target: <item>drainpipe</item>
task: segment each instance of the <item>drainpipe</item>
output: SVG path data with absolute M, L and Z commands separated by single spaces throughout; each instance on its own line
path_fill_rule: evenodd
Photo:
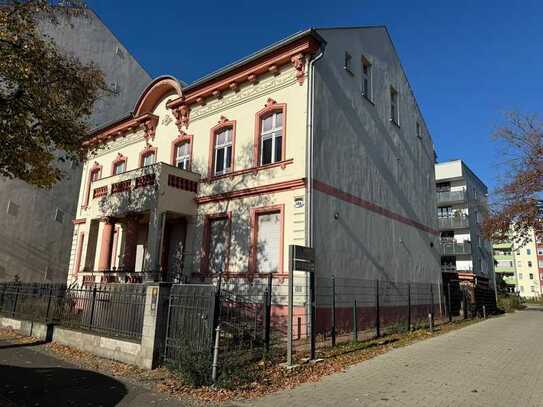
M 312 184 L 313 180 L 313 161 L 312 163 L 313 153 L 314 130 L 313 126 L 314 108 L 314 89 L 315 85 L 314 72 L 314 64 L 323 57 L 324 53 L 323 49 L 323 45 L 321 45 L 321 50 L 319 54 L 309 62 L 309 79 L 307 101 L 308 110 L 307 117 L 307 152 L 306 163 L 307 185 L 307 194 L 306 203 L 308 208 L 306 218 L 306 245 L 313 248 L 313 198 L 312 200 L 313 190 Z

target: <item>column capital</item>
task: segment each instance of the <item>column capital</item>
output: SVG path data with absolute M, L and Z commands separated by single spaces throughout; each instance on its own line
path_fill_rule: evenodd
M 105 216 L 100 218 L 100 222 L 103 222 L 107 224 L 114 224 L 116 220 L 116 219 L 110 216 Z

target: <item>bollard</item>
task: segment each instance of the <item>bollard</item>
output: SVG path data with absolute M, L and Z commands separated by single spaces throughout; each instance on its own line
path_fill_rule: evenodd
M 429 324 L 429 330 L 432 334 L 433 330 L 433 318 L 432 313 L 430 313 L 428 314 Z
M 220 338 L 220 325 L 218 325 L 216 329 L 215 340 L 213 356 L 212 371 L 212 383 L 216 382 L 217 375 L 218 359 L 219 348 Z
M 448 282 L 448 288 L 447 286 L 448 293 L 447 298 L 448 302 L 447 307 L 448 305 L 448 318 L 449 322 L 452 322 L 452 312 L 451 295 L 451 291 L 450 282 Z
M 357 314 L 357 302 L 355 298 L 353 306 L 353 341 L 356 342 L 358 341 L 358 333 Z
M 486 319 L 486 305 L 483 305 L 482 307 L 483 315 L 483 319 Z
M 332 346 L 336 346 L 336 305 L 335 280 L 335 276 L 332 276 L 332 319 L 331 336 L 331 340 Z

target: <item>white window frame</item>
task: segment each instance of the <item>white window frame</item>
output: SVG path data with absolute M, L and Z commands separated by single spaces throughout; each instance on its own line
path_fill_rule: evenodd
M 176 144 L 175 149 L 176 149 L 175 154 L 175 165 L 176 167 L 181 169 L 188 170 L 190 167 L 190 161 L 191 157 L 190 148 L 191 148 L 190 141 L 186 140 L 188 141 L 183 141 Z M 187 151 L 184 155 L 180 155 L 180 148 L 186 145 L 187 147 Z M 183 162 L 183 166 L 178 165 Z
M 362 89 L 361 91 L 363 96 L 370 101 L 373 101 L 373 66 L 369 60 L 364 56 L 362 54 L 361 63 L 361 85 Z M 368 72 L 364 72 L 366 67 Z M 365 85 L 367 81 L 367 90 Z
M 122 160 L 117 162 L 114 164 L 114 174 L 112 175 L 119 175 L 125 172 L 126 172 L 126 160 Z M 122 166 L 122 171 L 117 171 L 118 166 L 119 167 Z
M 270 114 L 263 116 L 260 123 L 261 130 L 260 139 L 260 155 L 259 159 L 260 165 L 266 165 L 275 163 L 281 161 L 283 158 L 284 153 L 283 151 L 283 139 L 284 117 L 282 109 L 281 111 L 275 111 Z M 271 154 L 272 154 L 270 163 L 263 164 L 264 143 L 263 142 L 271 138 L 272 139 Z M 269 130 L 265 131 L 263 129 L 263 121 L 268 118 L 272 116 L 272 126 Z M 281 156 L 277 160 L 276 153 L 276 145 L 280 137 Z M 277 126 L 277 118 L 280 114 L 281 118 L 281 126 Z
M 217 176 L 226 174 L 230 172 L 232 168 L 233 158 L 233 128 L 228 127 L 216 131 L 214 136 L 215 138 L 214 152 L 213 173 Z M 218 170 L 217 166 L 218 160 L 217 161 L 218 152 L 224 148 L 224 153 L 223 168 Z M 226 137 L 226 139 L 230 139 L 221 144 L 217 144 L 218 136 L 226 132 L 227 132 L 229 137 Z M 227 156 L 228 148 L 230 148 L 230 166 L 227 166 Z
M 142 158 L 142 166 L 144 167 L 155 164 L 156 162 L 156 155 L 155 151 L 151 151 L 146 153 L 145 153 Z M 151 163 L 147 163 L 146 165 L 146 161 L 151 157 L 153 157 L 153 159 Z

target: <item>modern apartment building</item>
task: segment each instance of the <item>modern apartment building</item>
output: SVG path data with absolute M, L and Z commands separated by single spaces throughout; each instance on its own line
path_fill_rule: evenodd
M 482 232 L 482 222 L 487 206 L 487 187 L 469 168 L 462 160 L 455 160 L 435 164 L 438 223 L 440 232 L 441 266 L 444 282 L 454 280 L 471 286 L 494 287 L 494 278 L 492 248 L 490 242 L 484 239 Z
M 288 247 L 291 243 L 315 248 L 317 268 L 320 274 L 385 280 L 395 282 L 440 282 L 439 234 L 435 212 L 434 152 L 431 138 L 388 33 L 385 27 L 312 29 L 297 33 L 186 86 L 170 76 L 157 78 L 148 85 L 130 113 L 93 133 L 88 142 L 104 146 L 84 162 L 68 281 L 87 282 L 140 282 L 150 273 L 164 280 L 207 281 L 221 274 L 228 278 L 273 275 L 284 279 L 288 269 Z
M 536 240 L 534 233 L 532 231 L 530 240 L 525 244 L 520 247 L 516 247 L 512 242 L 507 242 L 494 244 L 494 255 L 496 263 L 495 270 L 497 275 L 501 277 L 505 289 L 510 292 L 516 292 L 521 296 L 527 298 L 541 296 L 542 292 L 541 286 L 542 282 L 543 256 L 543 247 Z
M 23 281 L 66 281 L 73 231 L 72 219 L 76 217 L 76 206 L 82 170 L 80 166 L 63 165 L 62 169 L 69 173 L 67 177 L 49 190 L 35 188 L 21 181 L 0 178 L 0 209 L 3 213 L 0 217 L 0 281 L 9 281 L 17 277 Z M 39 22 L 40 31 L 51 38 L 61 50 L 80 59 L 84 63 L 94 62 L 103 72 L 107 82 L 117 94 L 101 98 L 95 105 L 93 114 L 89 119 L 93 125 L 98 125 L 112 120 L 131 109 L 137 98 L 151 78 L 112 33 L 90 9 L 82 15 L 69 17 L 59 14 L 59 25 L 44 21 Z

